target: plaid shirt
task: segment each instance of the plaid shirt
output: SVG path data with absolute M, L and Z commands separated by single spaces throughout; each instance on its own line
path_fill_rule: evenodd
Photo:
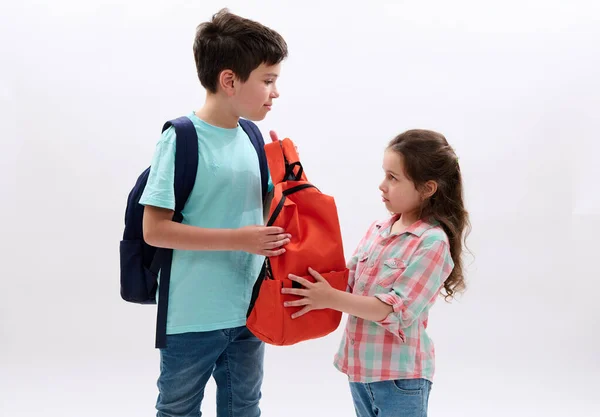
M 350 273 L 347 291 L 357 295 L 374 296 L 393 307 L 393 312 L 381 321 L 373 322 L 349 315 L 342 341 L 334 362 L 335 368 L 348 375 L 350 381 L 367 383 L 386 380 L 420 378 L 432 380 L 434 372 L 434 346 L 426 331 L 429 310 L 434 303 L 445 281 L 452 271 L 454 264 L 452 260 L 447 235 L 436 221 L 418 221 L 401 234 L 391 234 L 391 228 L 398 216 L 394 216 L 385 221 L 374 223 L 360 242 L 348 265 Z

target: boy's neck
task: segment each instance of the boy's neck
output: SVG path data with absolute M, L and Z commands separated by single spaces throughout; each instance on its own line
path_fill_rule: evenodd
M 221 98 L 218 94 L 212 94 L 208 93 L 203 107 L 195 112 L 196 116 L 205 122 L 214 126 L 228 129 L 232 129 L 237 127 L 239 119 L 239 116 L 235 115 L 231 108 L 229 107 L 227 102 Z

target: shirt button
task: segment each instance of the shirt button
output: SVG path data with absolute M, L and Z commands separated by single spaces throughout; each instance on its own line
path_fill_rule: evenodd
M 355 342 L 354 339 L 351 339 L 350 341 L 351 345 L 354 345 Z

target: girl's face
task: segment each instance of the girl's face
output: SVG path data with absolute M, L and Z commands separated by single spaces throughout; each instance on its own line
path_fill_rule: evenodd
M 388 149 L 384 152 L 383 165 L 385 177 L 379 188 L 382 193 L 382 199 L 386 206 L 387 210 L 393 213 L 405 215 L 419 212 L 422 204 L 423 198 L 422 194 L 417 190 L 414 183 L 406 177 L 403 158 L 401 154 Z

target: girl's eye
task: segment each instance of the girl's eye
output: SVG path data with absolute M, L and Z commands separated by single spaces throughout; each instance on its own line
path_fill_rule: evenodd
M 389 174 L 388 175 L 388 179 L 391 180 L 397 180 L 393 175 Z

